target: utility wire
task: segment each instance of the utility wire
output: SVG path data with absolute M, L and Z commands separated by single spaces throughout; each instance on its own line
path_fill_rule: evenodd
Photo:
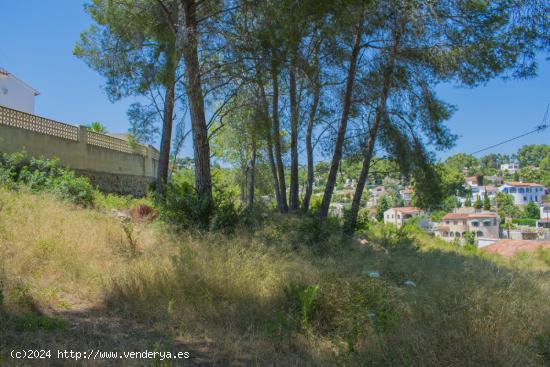
M 543 131 L 549 127 L 548 124 L 547 119 L 549 111 L 550 105 L 550 103 L 548 103 L 546 111 L 543 119 L 540 125 L 539 125 L 534 129 L 530 131 L 525 133 L 506 140 L 490 146 L 476 151 L 469 154 L 474 155 L 499 146 L 518 139 L 534 133 Z

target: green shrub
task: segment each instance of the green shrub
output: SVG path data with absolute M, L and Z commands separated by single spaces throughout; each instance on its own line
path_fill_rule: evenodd
M 342 230 L 338 218 L 331 217 L 321 220 L 316 215 L 305 215 L 297 224 L 297 236 L 292 240 L 297 247 L 304 245 L 311 247 L 318 254 L 329 252 L 335 249 L 334 247 L 342 243 L 341 238 Z M 335 237 L 339 239 L 336 241 L 330 241 L 335 239 Z
M 10 189 L 25 188 L 35 192 L 45 191 L 49 191 L 54 193 L 61 198 L 83 206 L 91 206 L 94 201 L 94 195 L 95 191 L 89 180 L 83 177 L 76 177 L 74 173 L 75 172 L 59 167 L 57 159 L 49 159 L 29 157 L 25 152 L 19 152 L 17 153 L 0 155 L 0 184 Z
M 536 227 L 536 223 L 537 221 L 536 219 L 528 218 L 516 218 L 512 219 L 512 221 L 513 225 L 514 224 L 527 226 Z
M 210 225 L 210 229 L 229 233 L 233 232 L 233 231 L 239 222 L 242 216 L 242 210 L 239 208 L 230 195 L 223 191 L 216 191 L 214 197 L 214 210 Z
M 30 314 L 22 317 L 18 317 L 13 320 L 14 324 L 15 331 L 27 331 L 48 330 L 52 330 L 65 329 L 67 326 L 67 322 L 61 319 L 50 317 L 44 315 L 34 314 Z
M 53 180 L 51 188 L 53 192 L 62 198 L 70 201 L 76 204 L 84 206 L 92 206 L 94 202 L 94 189 L 89 180 L 84 177 L 76 177 L 72 171 L 64 171 L 62 175 Z
M 357 220 L 356 229 L 368 230 L 370 219 L 369 211 L 367 208 L 363 208 L 358 211 L 358 215 Z
M 271 335 L 279 338 L 281 343 L 286 339 L 289 348 L 292 348 L 293 336 L 297 333 L 309 326 L 310 316 L 314 302 L 317 298 L 320 289 L 319 284 L 308 286 L 292 283 L 284 289 L 285 298 L 283 307 L 275 313 L 275 319 L 268 323 L 268 331 Z
M 546 264 L 546 265 L 550 266 L 550 250 L 541 246 L 540 245 L 536 252 L 537 258 Z
M 157 202 L 159 206 L 160 214 L 161 219 L 169 223 L 182 228 L 192 228 L 197 226 L 203 229 L 208 228 L 209 223 L 212 212 L 212 204 L 200 199 L 193 185 L 187 182 L 172 182 L 166 185 L 164 197 L 158 198 Z
M 225 232 L 232 232 L 242 216 L 242 211 L 225 191 L 218 189 L 213 193 L 213 202 L 200 198 L 193 185 L 186 181 L 181 180 L 169 183 L 166 187 L 164 197 L 157 198 L 161 219 L 167 222 L 183 229 L 191 229 L 195 228 L 206 230 L 217 230 Z

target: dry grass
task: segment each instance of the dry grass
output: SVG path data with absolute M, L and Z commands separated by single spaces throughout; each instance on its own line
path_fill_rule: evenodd
M 78 208 L 49 197 L 0 191 L 0 263 L 3 269 L 5 312 L 22 313 L 21 305 L 30 300 L 39 311 L 94 308 L 113 312 L 136 324 L 151 325 L 169 340 L 206 346 L 210 364 L 276 365 L 469 366 L 541 366 L 550 362 L 550 283 L 548 254 L 521 255 L 513 259 L 503 259 L 457 248 L 418 234 L 409 239 L 391 232 L 372 233 L 369 244 L 345 244 L 328 230 L 323 254 L 303 244 L 311 242 L 311 234 L 300 218 L 274 216 L 255 231 L 242 230 L 231 236 L 216 234 L 174 234 L 158 222 L 133 224 L 132 234 L 137 244 L 135 250 L 129 249 L 127 236 L 119 220 L 100 211 Z M 305 286 L 320 284 L 307 324 L 301 321 L 292 284 Z M 369 271 L 379 271 L 380 278 L 368 277 Z M 403 285 L 406 280 L 414 280 L 416 287 Z

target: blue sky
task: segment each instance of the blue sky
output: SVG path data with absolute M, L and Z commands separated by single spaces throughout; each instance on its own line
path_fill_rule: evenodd
M 72 54 L 73 47 L 81 32 L 92 23 L 83 9 L 83 2 L 75 0 L 20 0 L 0 0 L 0 65 L 41 92 L 36 101 L 36 114 L 72 124 L 87 124 L 93 121 L 99 121 L 106 125 L 110 132 L 125 132 L 128 128 L 126 112 L 132 98 L 111 104 L 102 89 L 103 79 Z M 438 88 L 441 98 L 457 106 L 457 111 L 448 124 L 452 131 L 460 136 L 456 147 L 450 151 L 438 154 L 441 158 L 460 152 L 471 152 L 525 132 L 540 123 L 547 105 L 550 101 L 550 61 L 540 58 L 539 76 L 534 79 L 519 81 L 494 80 L 485 86 L 473 89 L 457 88 L 450 85 L 443 85 Z M 491 152 L 512 153 L 524 144 L 547 144 L 550 140 L 550 129 L 542 133 L 535 134 L 497 148 Z M 190 155 L 192 151 L 189 142 L 183 154 Z

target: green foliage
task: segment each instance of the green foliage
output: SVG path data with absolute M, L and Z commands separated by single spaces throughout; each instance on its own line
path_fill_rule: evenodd
M 66 321 L 61 319 L 32 313 L 33 314 L 26 315 L 22 317 L 16 317 L 13 321 L 15 330 L 21 332 L 25 332 L 43 330 L 49 331 L 66 329 L 68 325 Z
M 214 193 L 214 212 L 211 220 L 210 227 L 211 230 L 220 231 L 230 233 L 233 231 L 243 217 L 243 209 L 236 204 L 232 196 L 225 191 L 217 189 Z
M 541 160 L 539 167 L 540 169 L 550 173 L 550 152 L 549 152 L 544 159 Z
M 491 203 L 488 195 L 486 191 L 485 190 L 483 197 L 483 209 L 486 210 L 490 210 L 491 208 Z
M 474 170 L 479 164 L 478 160 L 474 156 L 462 153 L 460 153 L 450 157 L 445 160 L 445 165 L 453 172 L 458 173 L 462 173 L 465 168 L 467 174 L 473 174 Z
M 474 208 L 477 209 L 482 209 L 483 207 L 483 203 L 479 195 L 478 195 L 476 200 L 473 205 Z
M 101 122 L 95 121 L 97 122 L 92 122 L 88 127 L 89 130 L 93 132 L 105 134 L 107 133 L 107 129 Z
M 314 302 L 317 297 L 320 288 L 319 284 L 307 286 L 291 283 L 285 290 L 286 297 L 290 304 L 291 309 L 298 314 L 301 327 L 304 328 L 308 326 L 312 307 Z
M 536 219 L 534 220 L 540 219 L 540 211 L 539 207 L 535 202 L 531 201 L 529 203 L 525 205 L 523 209 L 525 218 Z
M 529 226 L 534 227 L 536 227 L 536 223 L 537 221 L 536 219 L 528 218 L 513 218 L 512 221 L 513 224 Z
M 468 192 L 466 196 L 465 202 L 464 205 L 466 207 L 472 207 L 471 194 L 471 192 Z
M 542 145 L 526 145 L 519 149 L 517 153 L 517 157 L 521 167 L 525 167 L 530 165 L 538 168 L 541 163 L 550 153 L 550 145 L 540 144 Z
M 475 245 L 475 233 L 473 232 L 466 232 L 463 237 L 464 238 L 465 244 L 474 245 Z
M 86 177 L 76 177 L 73 171 L 68 170 L 58 166 L 58 161 L 54 159 L 39 159 L 32 157 L 28 157 L 25 152 L 10 154 L 2 154 L 0 157 L 0 183 L 12 189 L 25 188 L 34 191 L 49 191 L 61 198 L 82 206 L 93 206 L 96 191 Z
M 541 246 L 537 249 L 536 253 L 537 257 L 542 261 L 548 266 L 550 266 L 550 251 L 549 249 L 542 246 Z
M 172 182 L 166 185 L 165 190 L 164 197 L 157 199 L 157 205 L 159 206 L 160 218 L 165 221 L 182 228 L 192 228 L 207 229 L 209 225 L 213 210 L 212 203 L 200 199 L 193 185 L 184 181 L 182 182 Z
M 356 227 L 364 230 L 368 229 L 369 224 L 370 220 L 370 213 L 368 209 L 367 208 L 363 208 L 359 210 L 358 214 L 357 223 Z
M 375 217 L 379 222 L 383 222 L 384 218 L 384 212 L 390 208 L 390 205 L 386 197 L 387 196 L 382 196 L 378 202 L 376 208 L 376 213 Z
M 296 238 L 292 241 L 296 248 L 304 245 L 312 248 L 316 254 L 325 254 L 330 253 L 337 246 L 342 244 L 341 238 L 339 238 L 341 234 L 341 227 L 337 217 L 328 217 L 327 219 L 321 220 L 316 216 L 312 215 L 306 215 L 296 224 Z M 332 241 L 334 237 L 339 237 L 338 241 Z
M 52 181 L 51 190 L 59 197 L 70 201 L 78 205 L 85 206 L 92 206 L 94 202 L 94 189 L 89 180 L 84 177 L 76 177 L 72 171 L 64 171 L 61 175 Z
M 319 292 L 320 286 L 317 284 L 308 286 L 294 283 L 290 283 L 284 290 L 284 304 L 276 313 L 276 318 L 267 324 L 269 333 L 273 336 L 279 338 L 280 342 L 287 340 L 289 349 L 293 347 L 293 338 L 294 334 L 300 332 L 309 326 L 311 311 Z
M 495 199 L 499 216 L 503 219 L 509 217 L 517 217 L 519 214 L 519 209 L 515 206 L 514 201 L 514 197 L 510 194 L 504 193 L 499 191 L 496 195 Z
M 232 196 L 223 191 L 218 188 L 214 193 L 214 203 L 200 198 L 193 185 L 185 180 L 175 180 L 166 185 L 164 196 L 156 199 L 160 214 L 161 219 L 182 229 L 216 230 L 232 232 L 242 217 L 242 211 L 235 203 Z
M 434 222 L 440 222 L 442 219 L 447 213 L 446 211 L 442 210 L 436 210 L 431 213 L 431 220 Z
M 454 210 L 452 209 L 458 208 L 462 205 L 461 204 L 457 197 L 453 195 L 451 195 L 446 198 L 445 199 L 443 203 L 443 211 L 450 212 Z

